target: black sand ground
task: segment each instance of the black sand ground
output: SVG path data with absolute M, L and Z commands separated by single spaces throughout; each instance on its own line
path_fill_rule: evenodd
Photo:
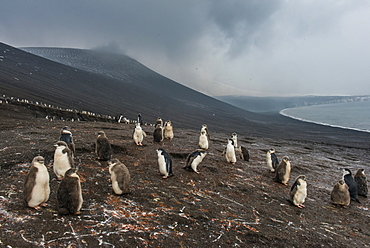
M 178 129 L 174 119 L 175 138 L 160 145 L 152 142 L 152 127 L 143 127 L 148 134 L 143 147 L 137 147 L 132 140 L 133 125 L 103 122 L 81 122 L 49 121 L 42 118 L 35 118 L 35 113 L 21 106 L 2 104 L 0 108 L 1 158 L 0 225 L 0 245 L 6 247 L 368 247 L 370 242 L 369 200 L 360 196 L 361 204 L 354 202 L 346 209 L 332 205 L 330 201 L 330 192 L 334 184 L 341 176 L 340 168 L 350 168 L 354 171 L 361 167 L 368 171 L 370 158 L 366 141 L 362 142 L 359 134 L 350 132 L 347 140 L 342 138 L 347 132 L 329 131 L 325 128 L 306 129 L 307 125 L 296 125 L 291 129 L 281 129 L 280 137 L 271 138 L 248 132 L 239 133 L 239 143 L 248 147 L 251 157 L 249 162 L 239 160 L 235 165 L 227 164 L 222 152 L 230 133 L 215 132 L 210 124 L 211 140 L 209 152 L 199 169 L 200 175 L 182 169 L 187 154 L 196 149 L 200 126 L 189 129 Z M 80 165 L 79 173 L 82 179 L 84 203 L 81 216 L 58 216 L 56 209 L 56 191 L 59 183 L 52 171 L 53 143 L 58 139 L 60 129 L 66 125 L 70 126 L 75 138 L 77 152 L 76 163 Z M 33 157 L 43 155 L 48 165 L 51 179 L 51 194 L 47 207 L 38 211 L 24 206 L 22 202 L 23 182 Z M 112 193 L 107 163 L 98 161 L 92 149 L 98 130 L 104 130 L 113 146 L 114 156 L 126 164 L 132 176 L 131 193 L 124 196 L 117 196 Z M 265 164 L 265 153 L 271 147 L 275 148 L 280 159 L 285 154 L 291 158 L 293 168 L 288 187 L 275 183 Z M 308 197 L 303 210 L 293 206 L 287 200 L 290 187 L 295 177 L 302 174 L 308 177 Z M 164 180 L 159 175 L 155 148 L 163 147 L 173 158 L 175 176 Z M 327 140 L 314 136 L 318 132 L 329 134 Z M 284 137 L 299 137 L 298 133 L 306 133 L 300 139 L 292 140 Z M 309 131 L 317 140 L 307 139 Z

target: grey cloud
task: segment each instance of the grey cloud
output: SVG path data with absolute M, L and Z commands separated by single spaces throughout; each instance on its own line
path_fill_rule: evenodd
M 199 1 L 147 0 L 143 1 L 127 0 L 90 1 L 86 0 L 76 1 L 52 1 L 0 0 L 0 31 L 2 42 L 15 46 L 48 46 L 103 49 L 115 52 L 125 53 L 160 73 L 183 84 L 206 93 L 215 95 L 239 93 L 257 95 L 326 94 L 370 94 L 368 69 L 370 65 L 369 48 L 370 3 L 366 1 L 326 1 L 244 0 L 216 1 L 209 0 Z

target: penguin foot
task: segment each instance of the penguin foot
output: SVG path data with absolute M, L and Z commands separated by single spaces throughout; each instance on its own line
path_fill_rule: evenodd
M 33 207 L 35 210 L 40 210 L 42 208 L 39 206 Z
M 297 205 L 298 208 L 302 208 L 306 207 L 302 204 Z
M 194 171 L 195 173 L 200 174 L 198 171 Z
M 46 203 L 41 203 L 40 206 L 45 207 L 49 205 Z
M 168 178 L 168 176 L 162 176 L 163 180 L 164 179 Z
M 356 199 L 352 198 L 351 200 L 353 200 L 359 203 L 361 203 L 358 198 Z

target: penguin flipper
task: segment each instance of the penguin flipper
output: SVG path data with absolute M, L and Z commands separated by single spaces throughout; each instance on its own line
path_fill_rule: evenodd
M 38 168 L 37 168 L 33 166 L 30 169 L 30 170 L 27 175 L 24 185 L 24 201 L 27 206 L 28 206 L 28 202 L 30 201 L 32 195 L 33 187 L 35 185 L 36 175 L 37 171 L 38 173 Z

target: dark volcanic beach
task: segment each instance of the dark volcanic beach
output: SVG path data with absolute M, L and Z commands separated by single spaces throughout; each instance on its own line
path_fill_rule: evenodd
M 222 124 L 208 126 L 211 134 L 210 148 L 206 157 L 199 167 L 200 175 L 182 169 L 187 155 L 197 148 L 200 125 L 193 128 L 179 128 L 176 119 L 172 119 L 176 137 L 171 141 L 167 140 L 162 144 L 152 143 L 153 126 L 144 126 L 147 136 L 142 147 L 136 146 L 132 140 L 133 124 L 124 124 L 96 121 L 50 121 L 41 116 L 42 112 L 36 112 L 24 106 L 2 103 L 0 107 L 1 147 L 1 179 L 3 187 L 0 194 L 1 233 L 0 242 L 4 247 L 129 247 L 297 247 L 368 247 L 370 242 L 369 221 L 369 200 L 359 196 L 361 203 L 353 202 L 347 209 L 335 206 L 330 202 L 330 191 L 341 176 L 340 168 L 349 168 L 354 172 L 359 168 L 369 169 L 370 156 L 368 150 L 367 134 L 299 122 L 274 114 L 260 121 L 268 128 L 266 133 L 253 127 L 238 133 L 239 144 L 247 147 L 250 154 L 250 162 L 238 160 L 235 165 L 228 164 L 222 154 L 230 133 L 216 131 Z M 79 166 L 84 201 L 81 214 L 77 216 L 58 216 L 56 206 L 56 191 L 59 183 L 52 170 L 54 143 L 58 140 L 60 129 L 66 125 L 70 127 L 76 142 L 76 162 Z M 38 155 L 44 156 L 50 175 L 51 194 L 47 207 L 37 210 L 25 207 L 22 201 L 23 183 L 33 157 Z M 117 158 L 127 166 L 131 174 L 130 195 L 118 196 L 113 194 L 106 162 L 98 161 L 94 151 L 94 141 L 99 130 L 104 130 L 113 147 L 113 157 Z M 280 159 L 286 155 L 290 157 L 292 165 L 292 173 L 287 187 L 273 181 L 274 175 L 267 170 L 265 159 L 266 150 L 275 148 Z M 302 174 L 306 175 L 308 183 L 308 196 L 303 209 L 296 208 L 287 200 L 290 188 L 295 178 Z M 155 149 L 163 147 L 173 159 L 174 176 L 164 180 L 159 174 Z M 225 124 L 225 129 L 232 130 L 232 125 Z

